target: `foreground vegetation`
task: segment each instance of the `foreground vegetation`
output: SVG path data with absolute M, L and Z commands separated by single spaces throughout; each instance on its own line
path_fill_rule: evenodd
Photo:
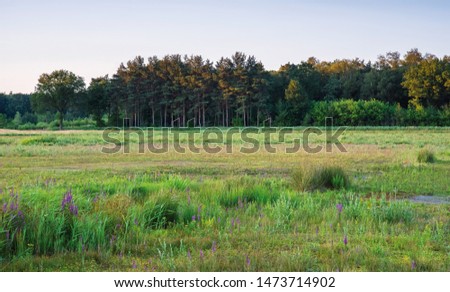
M 449 205 L 419 203 L 408 200 L 417 195 L 435 195 L 447 200 L 450 194 L 450 129 L 366 129 L 347 130 L 341 139 L 348 152 L 307 154 L 304 150 L 294 154 L 283 153 L 291 140 L 275 143 L 278 153 L 272 154 L 262 149 L 257 153 L 180 154 L 173 150 L 163 154 L 138 154 L 136 137 L 129 138 L 134 145 L 130 154 L 101 154 L 101 147 L 106 145 L 99 131 L 73 131 L 53 132 L 0 130 L 0 270 L 5 271 L 321 271 L 450 271 L 450 226 Z M 246 143 L 235 137 L 233 148 L 237 149 Z M 325 137 L 315 135 L 313 143 L 325 143 Z M 264 141 L 262 136 L 256 135 L 257 140 Z

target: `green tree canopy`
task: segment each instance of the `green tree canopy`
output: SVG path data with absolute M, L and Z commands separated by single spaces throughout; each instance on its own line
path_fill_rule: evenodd
M 35 92 L 32 97 L 32 104 L 35 110 L 39 112 L 46 111 L 53 111 L 59 113 L 59 128 L 63 129 L 63 120 L 64 116 L 74 103 L 75 100 L 79 94 L 84 92 L 85 88 L 85 84 L 82 78 L 66 70 L 58 70 L 48 74 L 44 73 L 39 77 Z

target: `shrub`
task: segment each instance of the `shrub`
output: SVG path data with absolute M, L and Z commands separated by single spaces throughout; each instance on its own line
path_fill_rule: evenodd
M 436 160 L 435 155 L 433 151 L 428 149 L 423 149 L 419 151 L 417 160 L 418 160 L 419 163 L 434 163 Z
M 5 128 L 7 126 L 8 122 L 6 115 L 2 114 L 0 114 L 0 128 Z
M 32 123 L 28 122 L 26 123 L 18 126 L 19 131 L 20 130 L 32 130 L 36 129 L 36 125 Z
M 295 188 L 302 191 L 307 191 L 325 189 L 344 189 L 349 187 L 350 183 L 349 177 L 341 167 L 337 166 L 315 166 L 313 167 L 302 167 L 294 171 L 292 175 L 293 183 Z
M 443 107 L 442 109 L 438 109 L 431 107 L 418 109 L 411 107 L 405 109 L 398 105 L 387 103 L 377 100 L 353 100 L 343 99 L 345 100 L 327 101 L 318 101 L 314 102 L 309 113 L 311 118 L 312 124 L 319 126 L 323 126 L 327 117 L 332 117 L 334 125 L 349 126 L 385 126 L 389 125 L 404 126 L 448 126 L 450 122 L 449 115 L 450 111 L 448 107 Z

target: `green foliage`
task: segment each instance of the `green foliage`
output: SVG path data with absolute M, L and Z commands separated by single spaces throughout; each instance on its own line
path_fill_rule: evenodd
M 5 114 L 0 114 L 0 128 L 6 128 L 7 124 L 7 119 Z
M 108 107 L 108 98 L 110 85 L 109 80 L 107 74 L 106 76 L 92 79 L 87 91 L 86 103 L 82 105 L 89 114 L 90 112 L 93 116 L 97 127 L 104 127 L 105 123 L 103 119 L 104 110 Z
M 240 207 L 248 203 L 266 204 L 275 202 L 280 195 L 276 190 L 271 189 L 258 185 L 249 186 L 244 189 L 228 186 L 227 190 L 222 193 L 219 197 L 219 204 L 225 207 Z
M 20 113 L 18 112 L 17 111 L 12 122 L 15 127 L 17 128 L 18 126 L 22 124 L 22 118 Z
M 48 74 L 42 74 L 39 78 L 36 90 L 32 97 L 32 104 L 34 109 L 39 112 L 46 111 L 53 111 L 58 113 L 59 127 L 62 130 L 64 116 L 69 109 L 73 107 L 76 97 L 80 95 L 84 91 L 85 87 L 83 79 L 71 72 L 64 70 L 58 70 Z
M 330 62 L 320 61 L 313 57 L 299 64 L 284 64 L 276 71 L 265 70 L 263 64 L 254 57 L 238 52 L 227 58 L 222 58 L 215 64 L 199 55 L 195 56 L 167 55 L 162 58 L 150 57 L 147 62 L 143 56 L 139 56 L 121 65 L 111 78 L 107 75 L 92 79 L 87 89 L 82 78 L 64 70 L 41 75 L 35 92 L 32 96 L 21 94 L 0 94 L 0 114 L 5 114 L 6 122 L 0 120 L 3 127 L 33 129 L 33 124 L 40 122 L 48 123 L 47 129 L 61 128 L 64 123 L 70 128 L 101 128 L 106 125 L 119 126 L 126 124 L 133 127 L 150 126 L 154 127 L 241 126 L 260 126 L 271 121 L 277 126 L 324 125 L 324 117 L 333 117 L 337 125 L 349 126 L 449 126 L 450 65 L 448 57 L 438 58 L 429 54 L 423 55 L 416 49 L 412 49 L 402 59 L 399 52 L 389 52 L 385 55 L 380 55 L 375 63 L 367 63 L 358 59 L 343 59 Z M 68 125 L 88 117 L 92 119 L 82 125 Z M 32 111 L 48 115 L 44 118 L 35 115 Z M 57 126 L 53 121 L 56 113 Z
M 434 163 L 436 160 L 435 154 L 432 150 L 428 149 L 421 149 L 418 154 L 417 159 L 418 162 L 421 163 Z
M 57 137 L 53 136 L 42 136 L 40 137 L 33 137 L 24 139 L 21 141 L 21 145 L 26 145 L 24 146 L 31 145 L 52 145 L 56 144 L 58 140 Z
M 409 96 L 413 98 L 410 102 L 415 108 L 421 108 L 425 106 L 442 106 L 448 103 L 450 95 L 450 67 L 447 60 L 443 59 L 439 59 L 433 56 L 421 60 L 416 64 L 410 66 L 404 75 L 404 80 L 402 84 L 408 91 Z
M 376 100 L 371 100 L 367 101 L 361 100 L 342 100 L 327 102 L 328 101 L 314 102 L 310 113 L 313 125 L 324 126 L 326 117 L 333 117 L 333 125 L 340 126 L 423 126 L 427 125 L 432 126 L 450 126 L 450 121 L 447 108 L 440 110 L 431 107 L 415 109 L 411 107 L 406 109 Z
M 178 201 L 174 197 L 168 196 L 160 196 L 155 199 L 152 199 L 144 204 L 143 211 L 144 223 L 146 228 L 156 229 L 161 228 L 166 228 L 174 224 L 178 221 L 179 217 L 178 209 L 179 205 Z
M 301 191 L 309 191 L 329 189 L 347 189 L 350 185 L 350 180 L 348 176 L 342 168 L 338 166 L 303 166 L 293 171 L 292 176 L 293 185 L 297 189 Z
M 4 131 L 0 132 L 0 271 L 291 271 L 385 271 L 448 271 L 448 255 L 449 221 L 448 203 L 448 179 L 450 152 L 448 148 L 448 128 L 430 128 L 360 127 L 347 129 L 342 137 L 349 152 L 308 154 L 303 151 L 288 156 L 284 152 L 268 153 L 264 150 L 251 155 L 216 155 L 170 152 L 163 154 L 104 155 L 98 151 L 102 144 L 101 131 L 30 132 Z M 320 187 L 316 190 L 299 193 L 290 180 L 290 171 L 294 166 L 323 165 L 337 165 L 351 174 L 352 188 L 343 189 L 343 175 L 324 175 L 335 189 Z M 440 162 L 429 166 L 416 164 L 419 149 L 433 149 Z M 61 208 L 62 195 L 70 189 L 79 212 L 75 217 Z M 419 202 L 412 196 L 434 194 L 435 204 Z M 17 209 L 11 207 L 11 189 L 20 194 Z M 326 137 L 314 137 L 314 143 L 324 143 Z M 294 135 L 285 138 L 289 141 L 303 130 L 295 129 Z M 232 140 L 239 145 L 243 143 L 237 135 Z M 27 139 L 35 139 L 27 145 L 20 144 Z M 24 221 L 21 225 L 18 209 L 22 212 Z M 345 235 L 348 239 L 347 246 L 342 242 Z M 48 137 L 55 137 L 50 146 Z M 134 147 L 138 139 L 131 138 Z M 412 261 L 418 264 L 413 270 Z M 280 147 L 289 146 L 285 141 Z M 247 255 L 251 263 L 246 265 Z
M 395 223 L 402 223 L 409 224 L 413 221 L 414 217 L 414 212 L 410 206 L 401 202 L 382 202 L 381 206 L 377 206 L 374 210 L 374 215 L 376 219 L 390 223 L 390 224 Z

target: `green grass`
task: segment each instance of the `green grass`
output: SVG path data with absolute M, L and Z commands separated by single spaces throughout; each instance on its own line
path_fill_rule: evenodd
M 419 163 L 433 163 L 437 160 L 436 159 L 434 152 L 428 149 L 421 149 L 418 154 L 418 158 L 417 159 Z
M 293 172 L 292 176 L 294 187 L 295 188 L 301 191 L 308 191 L 328 189 L 347 189 L 350 185 L 350 180 L 344 169 L 338 166 L 311 165 L 307 165 L 297 169 Z
M 0 209 L 0 271 L 318 271 L 412 271 L 412 260 L 416 263 L 415 271 L 450 271 L 449 251 L 450 219 L 447 205 L 412 203 L 408 198 L 417 195 L 437 195 L 446 197 L 450 195 L 450 168 L 449 129 L 364 128 L 347 130 L 343 138 L 347 152 L 309 154 L 304 151 L 287 155 L 284 150 L 292 140 L 293 135 L 275 146 L 279 152 L 273 154 L 262 150 L 254 154 L 232 153 L 202 154 L 168 152 L 164 154 L 136 153 L 138 139 L 131 137 L 131 153 L 107 155 L 100 152 L 103 143 L 100 131 L 41 132 L 0 132 L 0 207 L 6 202 L 6 212 Z M 70 190 L 78 210 L 77 216 L 61 206 L 63 196 Z M 418 163 L 417 156 L 421 149 L 434 149 L 435 163 Z M 314 143 L 324 142 L 326 137 L 316 136 Z M 337 204 L 342 204 L 342 212 L 338 211 Z M 212 252 L 213 241 L 218 249 Z M 244 143 L 234 138 L 238 146 Z M 246 265 L 247 255 L 252 262 Z M 342 240 L 346 235 L 348 245 Z M 300 166 L 303 172 L 296 173 Z

